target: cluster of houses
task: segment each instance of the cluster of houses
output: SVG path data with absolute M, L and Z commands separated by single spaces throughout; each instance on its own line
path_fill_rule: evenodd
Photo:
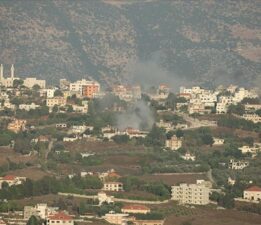
M 207 90 L 197 86 L 190 88 L 181 87 L 180 92 L 178 96 L 185 98 L 188 102 L 181 103 L 177 106 L 179 110 L 182 106 L 186 106 L 189 114 L 208 114 L 214 110 L 217 114 L 226 114 L 230 105 L 236 105 L 241 102 L 244 98 L 253 99 L 258 98 L 258 95 L 254 89 L 248 90 L 244 88 L 240 88 L 234 85 L 231 85 L 225 89 L 220 87 L 215 90 Z M 261 109 L 261 104 L 246 104 L 244 105 L 246 113 L 241 117 L 252 122 L 257 123 L 261 121 L 261 117 L 254 113 L 256 110 Z

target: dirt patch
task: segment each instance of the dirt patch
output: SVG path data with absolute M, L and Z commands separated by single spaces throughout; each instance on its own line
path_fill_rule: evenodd
M 26 168 L 17 170 L 15 170 L 8 172 L 8 174 L 17 176 L 21 176 L 29 178 L 33 180 L 38 180 L 44 177 L 44 176 L 48 176 L 48 175 L 50 176 L 51 175 L 46 172 L 45 172 L 39 168 L 31 167 L 30 168 Z
M 0 147 L 0 166 L 6 165 L 5 164 L 9 161 L 16 163 L 25 163 L 29 162 L 32 163 L 35 159 L 36 161 L 36 156 L 26 156 L 16 153 L 13 149 L 4 147 Z
M 169 216 L 166 220 L 166 221 L 164 225 L 181 225 L 185 222 L 190 222 L 191 225 L 255 225 L 260 224 L 261 219 L 260 215 L 242 212 L 241 212 L 234 210 L 221 210 L 203 209 L 205 210 L 200 210 L 200 212 L 195 215 L 191 216 L 182 216 L 178 217 L 174 215 Z

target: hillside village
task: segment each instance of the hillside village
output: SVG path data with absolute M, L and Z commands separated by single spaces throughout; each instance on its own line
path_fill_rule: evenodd
M 261 102 L 260 89 L 241 87 L 231 84 L 210 89 L 197 86 L 189 87 L 180 87 L 179 93 L 174 93 L 169 84 L 158 84 L 158 87 L 142 88 L 142 84 L 131 85 L 117 84 L 112 87 L 104 87 L 96 81 L 83 79 L 72 82 L 62 78 L 58 86 L 51 84 L 47 81 L 31 77 L 21 79 L 16 75 L 14 64 L 7 73 L 1 64 L 0 72 L 0 224 L 60 224 L 69 225 L 76 224 L 163 225 L 184 225 L 195 224 L 189 219 L 209 210 L 216 212 L 234 209 L 233 213 L 246 213 L 261 214 Z

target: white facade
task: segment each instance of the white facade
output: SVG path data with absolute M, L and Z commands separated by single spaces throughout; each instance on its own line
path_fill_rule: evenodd
M 40 107 L 40 105 L 36 105 L 35 103 L 30 103 L 32 104 L 21 104 L 19 105 L 19 109 L 27 111 L 34 110 Z
M 181 184 L 178 186 L 172 186 L 172 198 L 170 199 L 177 201 L 182 204 L 188 204 L 201 205 L 205 205 L 209 204 L 209 197 L 210 189 L 200 184 Z
M 182 147 L 182 140 L 181 138 L 177 138 L 174 134 L 171 138 L 171 139 L 165 141 L 165 147 L 170 149 L 173 150 L 177 150 Z
M 103 188 L 104 191 L 114 191 L 118 192 L 119 191 L 123 191 L 123 184 L 120 182 L 105 182 Z
M 196 160 L 196 156 L 189 153 L 185 153 L 187 154 L 181 156 L 181 158 L 182 158 L 187 161 L 195 161 Z
M 247 189 L 244 191 L 244 195 L 243 198 L 251 201 L 261 201 L 261 188 L 256 186 L 252 186 L 254 187 L 251 187 Z
M 244 161 L 242 160 L 236 161 L 232 159 L 231 159 L 229 163 L 229 169 L 236 170 L 241 170 L 249 166 L 249 162 L 248 161 Z
M 224 139 L 220 138 L 215 138 L 214 136 L 213 141 L 214 141 L 213 145 L 215 146 L 219 145 L 223 145 L 224 143 Z
M 244 114 L 242 117 L 243 119 L 251 121 L 254 123 L 261 123 L 261 117 L 259 115 L 255 114 Z
M 41 89 L 44 89 L 46 85 L 46 81 L 44 80 L 37 80 L 37 78 L 33 77 L 27 77 L 24 81 L 23 85 L 31 89 L 34 85 L 38 85 Z

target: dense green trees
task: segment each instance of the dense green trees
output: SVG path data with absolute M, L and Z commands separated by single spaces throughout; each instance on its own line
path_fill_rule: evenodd
M 253 131 L 260 132 L 261 132 L 261 123 L 258 123 L 256 124 L 251 121 L 248 121 L 244 119 L 237 118 L 233 116 L 224 115 L 223 117 L 222 115 L 218 121 L 218 126 L 222 126 L 232 128 L 236 128 L 240 129 Z
M 58 192 L 77 193 L 84 193 L 84 189 L 99 189 L 102 187 L 102 183 L 98 177 L 88 176 L 84 178 L 78 177 L 71 179 L 67 178 L 57 179 L 54 177 L 45 177 L 39 180 L 35 181 L 28 179 L 21 185 L 13 186 L 0 190 L 0 199 L 6 199 L 10 200 L 15 199 L 19 199 L 27 197 L 43 195 L 52 194 L 57 194 Z
M 164 184 L 160 182 L 148 182 L 141 180 L 137 177 L 133 177 L 129 176 L 131 177 L 125 177 L 121 178 L 122 183 L 123 181 L 124 189 L 127 191 L 135 191 L 133 190 L 145 191 L 153 194 L 163 199 L 168 199 L 170 196 L 170 188 Z
M 242 115 L 246 112 L 245 111 L 244 105 L 240 104 L 234 105 L 233 104 L 229 106 L 228 109 L 228 113 L 233 114 Z
M 2 130 L 0 132 L 0 146 L 6 146 L 10 144 L 11 142 L 15 137 L 15 133 L 14 133 L 10 131 L 4 130 L 6 131 Z
M 111 138 L 117 143 L 120 144 L 127 143 L 130 139 L 128 135 L 117 135 Z
M 27 154 L 31 151 L 32 147 L 31 144 L 31 140 L 29 138 L 25 137 L 20 137 L 16 139 L 15 138 L 14 150 L 19 153 L 23 154 Z
M 166 136 L 165 134 L 165 130 L 163 128 L 159 128 L 155 125 L 154 124 L 151 130 L 145 139 L 145 144 L 148 146 L 161 147 L 165 145 Z
M 33 215 L 33 216 L 30 217 L 26 225 L 41 225 L 42 223 L 37 217 Z

